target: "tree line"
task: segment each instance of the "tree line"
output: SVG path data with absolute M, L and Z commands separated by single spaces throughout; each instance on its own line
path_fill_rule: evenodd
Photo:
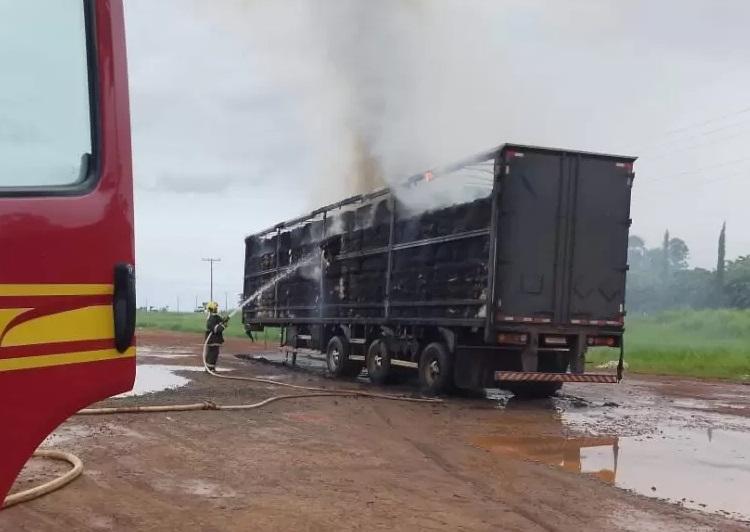
M 628 258 L 630 267 L 627 284 L 627 305 L 630 310 L 644 312 L 678 308 L 704 309 L 709 308 L 750 308 L 750 255 L 740 256 L 733 260 L 726 260 L 726 224 L 722 225 L 718 238 L 716 269 L 689 268 L 689 248 L 683 239 L 671 236 L 667 229 L 660 246 L 648 248 L 641 237 L 634 235 L 629 237 Z

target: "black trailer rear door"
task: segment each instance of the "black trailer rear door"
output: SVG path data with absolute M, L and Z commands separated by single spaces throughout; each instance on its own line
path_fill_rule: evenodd
M 505 163 L 501 166 L 498 186 L 496 261 L 497 274 L 495 282 L 496 307 L 504 319 L 511 321 L 534 318 L 540 320 L 551 321 L 555 318 L 556 296 L 556 260 L 559 237 L 557 229 L 560 216 L 560 190 L 563 183 L 562 176 L 561 158 L 553 154 L 506 150 L 502 156 Z
M 615 321 L 620 318 L 624 296 L 630 197 L 633 159 L 544 149 L 507 146 L 499 154 L 495 253 L 497 274 L 494 285 L 495 305 L 498 323 L 532 322 L 551 323 L 560 325 L 594 321 Z
M 622 317 L 625 293 L 625 280 L 627 265 L 627 247 L 629 227 L 630 197 L 632 181 L 632 160 L 621 160 L 583 155 L 576 155 L 570 158 L 573 193 L 574 197 L 570 222 L 573 226 L 571 231 L 570 254 L 567 264 L 569 277 L 566 281 L 568 288 L 567 314 L 566 319 L 574 323 L 581 322 L 601 321 L 618 323 Z

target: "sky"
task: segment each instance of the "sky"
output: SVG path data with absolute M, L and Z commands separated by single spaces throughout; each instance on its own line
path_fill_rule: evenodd
M 727 221 L 727 258 L 750 253 L 750 210 L 745 206 L 750 195 L 750 157 L 745 147 L 750 139 L 750 49 L 745 21 L 750 20 L 750 3 L 743 0 L 664 0 L 660 1 L 556 0 L 329 0 L 312 3 L 300 0 L 126 0 L 126 12 L 136 205 L 136 250 L 139 303 L 187 310 L 208 298 L 209 265 L 200 258 L 217 257 L 214 298 L 233 307 L 242 288 L 244 236 L 348 195 L 509 142 L 639 156 L 633 193 L 631 232 L 656 247 L 666 229 L 687 242 L 692 266 L 714 268 L 719 227 Z

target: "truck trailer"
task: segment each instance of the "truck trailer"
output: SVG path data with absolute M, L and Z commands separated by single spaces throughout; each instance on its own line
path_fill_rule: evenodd
M 429 393 L 444 393 L 453 389 L 507 388 L 518 394 L 544 396 L 553 394 L 566 382 L 617 383 L 622 377 L 625 289 L 634 157 L 508 144 L 457 163 L 418 174 L 387 188 L 345 199 L 247 237 L 243 294 L 246 298 L 260 291 L 260 296 L 243 309 L 243 323 L 248 333 L 270 327 L 281 327 L 281 346 L 318 350 L 325 353 L 329 372 L 336 377 L 356 376 L 365 367 L 372 383 L 384 384 L 406 371 L 417 371 L 422 388 Z M 593 374 L 585 372 L 585 352 L 594 346 L 619 349 L 618 372 Z

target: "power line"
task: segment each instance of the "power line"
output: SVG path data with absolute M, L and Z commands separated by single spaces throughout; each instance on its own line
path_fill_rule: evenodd
M 741 109 L 720 115 L 716 117 L 686 126 L 666 132 L 665 136 L 669 136 L 691 129 L 704 126 L 724 119 L 728 117 L 735 116 L 743 114 L 750 112 L 750 107 L 746 107 Z
M 703 132 L 702 135 L 710 135 L 720 131 L 726 130 L 736 126 L 750 123 L 750 119 L 747 119 L 724 126 Z
M 750 160 L 750 156 L 726 162 L 708 166 L 692 170 L 688 170 L 681 172 L 666 175 L 656 179 L 652 179 L 644 180 L 644 183 L 652 183 L 664 181 L 675 177 L 697 173 L 716 168 L 719 168 L 742 162 L 748 161 Z
M 750 175 L 750 169 L 739 171 L 714 179 L 680 182 L 679 185 L 687 187 L 684 190 L 696 189 L 702 187 L 715 183 L 743 177 Z M 656 197 L 655 199 L 663 203 L 663 197 Z M 668 183 L 661 183 L 662 186 Z M 669 190 L 675 190 L 673 188 Z
M 746 172 L 750 175 L 750 170 L 745 169 L 745 170 L 735 172 L 730 175 L 722 176 L 722 177 L 705 181 L 701 181 L 698 186 L 702 186 L 713 183 L 727 180 L 743 176 Z
M 636 149 L 632 150 L 634 152 L 640 152 L 647 151 L 662 144 L 669 143 L 674 141 L 678 142 L 687 139 L 670 139 L 668 138 L 696 128 L 700 128 L 715 122 L 718 122 L 730 117 L 742 115 L 750 112 L 750 107 L 745 107 L 734 111 L 726 113 L 704 120 L 675 129 L 670 130 L 665 132 L 659 136 L 655 137 L 655 141 Z M 660 141 L 659 138 L 665 138 L 667 141 Z
M 676 153 L 690 151 L 733 139 L 736 138 L 745 136 L 750 134 L 750 131 L 743 131 L 743 132 L 710 140 L 706 142 L 695 144 L 682 148 L 664 151 L 665 150 L 654 152 L 654 155 L 641 155 L 639 159 L 655 160 L 659 160 Z M 693 138 L 688 140 L 694 140 Z

